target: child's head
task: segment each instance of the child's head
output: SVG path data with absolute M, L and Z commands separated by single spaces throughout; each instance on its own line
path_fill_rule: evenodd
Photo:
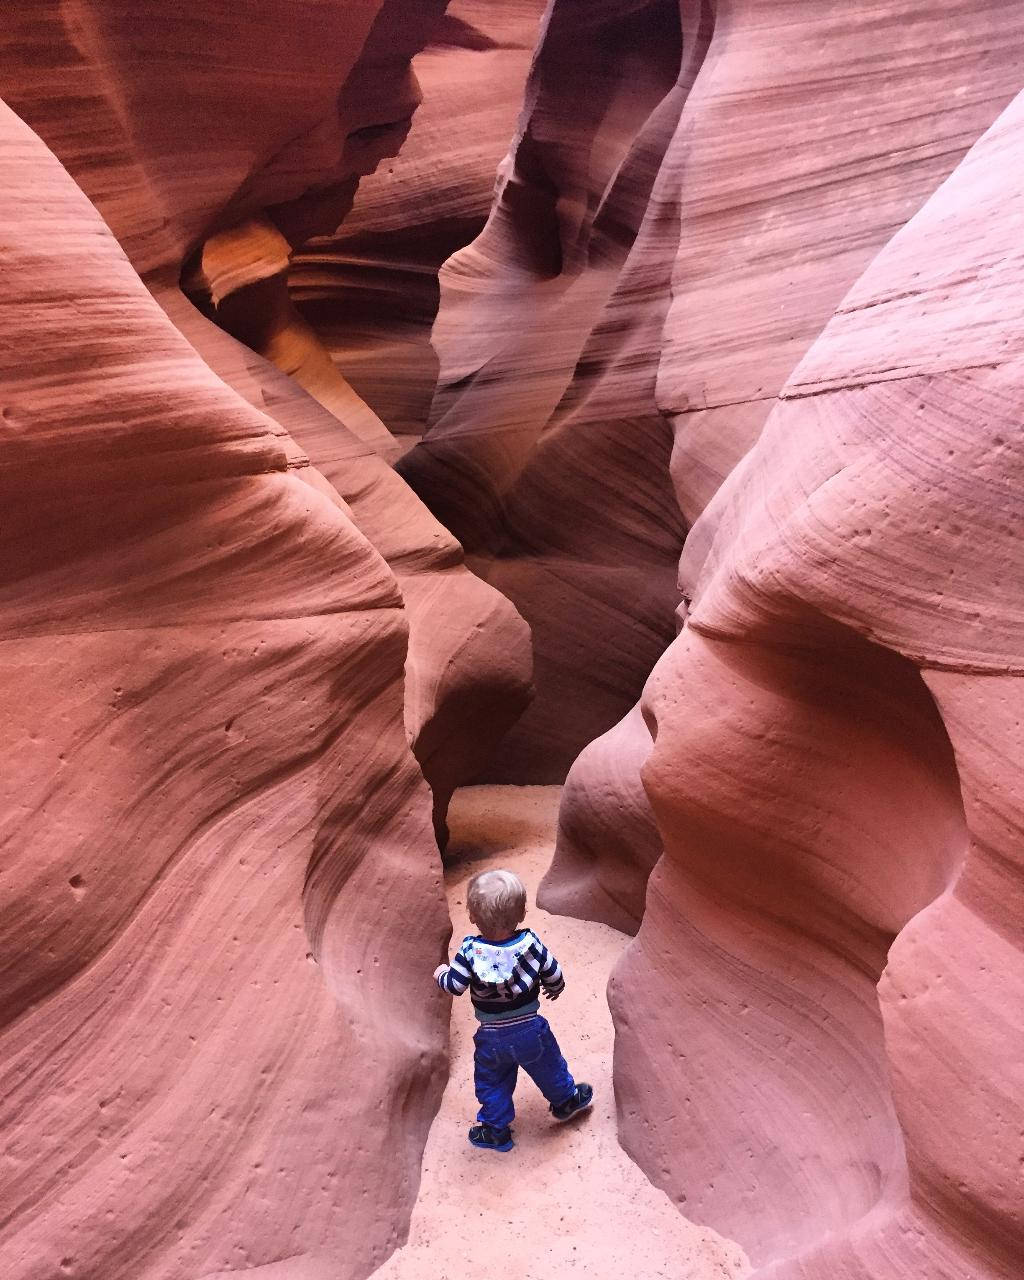
M 507 870 L 488 870 L 475 875 L 468 885 L 467 904 L 470 919 L 485 937 L 503 938 L 515 932 L 526 912 L 526 890 L 518 876 Z

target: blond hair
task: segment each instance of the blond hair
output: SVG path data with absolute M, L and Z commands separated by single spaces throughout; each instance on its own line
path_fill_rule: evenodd
M 512 872 L 504 869 L 484 871 L 473 877 L 468 886 L 467 905 L 471 919 L 486 937 L 513 933 L 521 922 L 526 912 L 526 890 L 521 880 Z

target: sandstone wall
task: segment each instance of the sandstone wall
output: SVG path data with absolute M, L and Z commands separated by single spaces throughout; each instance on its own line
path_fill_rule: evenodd
M 656 237 L 653 202 L 633 252 L 670 275 L 670 306 L 644 346 L 658 364 L 653 398 L 671 442 L 670 473 L 676 505 L 690 531 L 678 579 L 683 601 L 688 599 L 717 522 L 714 494 L 757 437 L 786 379 L 852 284 L 899 227 L 912 216 L 1019 88 L 1023 11 L 1018 3 L 840 6 L 791 2 L 769 5 L 731 0 L 716 6 L 708 47 L 658 176 L 673 234 Z M 637 927 L 642 916 L 646 878 L 660 851 L 636 772 L 611 761 L 643 760 L 650 738 L 635 712 L 610 731 L 606 745 L 589 747 L 569 774 L 565 803 L 575 819 L 565 824 L 545 895 L 547 905 Z M 580 614 L 558 633 L 560 650 L 580 658 L 607 633 L 592 633 Z M 543 646 L 538 645 L 538 689 L 545 689 Z M 621 400 L 613 428 L 629 430 Z M 614 846 L 632 851 L 608 857 L 608 829 Z M 638 690 L 644 671 L 628 668 Z M 627 475 L 619 485 L 627 495 L 635 486 Z
M 407 62 L 443 9 L 442 3 L 279 4 L 179 6 L 33 1 L 6 15 L 0 37 L 3 95 L 40 137 L 3 107 L 0 200 L 5 273 L 0 322 L 5 641 L 4 974 L 1 1062 L 7 1145 L 0 1254 L 4 1276 L 197 1277 L 256 1268 L 269 1280 L 364 1277 L 403 1237 L 444 1069 L 443 1002 L 405 979 L 431 969 L 448 928 L 427 788 L 406 743 L 413 738 L 432 781 L 439 829 L 448 793 L 524 703 L 529 680 L 528 632 L 510 606 L 465 570 L 458 546 L 390 470 L 385 457 L 273 366 L 205 319 L 177 290 L 183 264 L 206 238 L 274 206 L 282 221 L 317 220 L 350 202 L 359 176 L 402 143 L 416 99 Z M 461 730 L 478 700 L 491 713 L 476 736 Z M 369 412 L 353 397 L 354 429 Z
M 444 261 L 471 241 L 485 224 L 494 193 L 496 170 L 514 134 L 546 0 L 450 0 L 443 20 L 432 28 L 430 41 L 412 63 L 422 98 L 400 152 L 362 180 L 351 209 L 338 229 L 307 242 L 294 253 L 288 281 L 291 297 L 353 387 L 407 448 L 423 433 L 439 370 L 430 335 L 439 300 L 438 272 Z
M 644 697 L 656 740 L 642 775 L 665 845 L 639 935 L 611 986 L 619 1028 L 617 1065 L 624 1140 L 640 1161 L 694 1215 L 737 1237 L 769 1277 L 927 1276 L 930 1280 L 1009 1280 L 1024 1255 L 1019 1033 L 1024 1007 L 1021 861 L 1011 833 L 1021 822 L 1016 766 L 1023 647 L 1015 566 L 1024 511 L 1020 496 L 1024 354 L 1018 155 L 1024 142 L 1024 98 L 1017 99 L 934 196 L 872 263 L 789 380 L 753 451 L 719 496 L 717 528 L 685 629 L 656 668 Z
M 303 450 L 352 503 L 354 519 L 398 572 L 412 620 L 406 728 L 434 792 L 436 828 L 444 839 L 444 812 L 451 790 L 477 768 L 529 700 L 532 668 L 528 628 L 503 597 L 465 572 L 458 544 L 386 466 L 394 455 L 394 437 L 334 368 L 312 331 L 300 325 L 279 365 L 299 381 L 282 382 L 268 363 L 231 350 L 192 308 L 182 307 L 177 278 L 210 235 L 232 234 L 268 209 L 294 243 L 336 226 L 351 206 L 361 177 L 402 147 L 420 96 L 409 62 L 443 17 L 444 0 L 379 0 L 359 6 L 306 3 L 285 19 L 271 0 L 250 9 L 243 25 L 230 4 L 170 14 L 148 0 L 125 7 L 94 0 L 71 7 L 38 1 L 21 9 L 0 39 L 5 96 L 53 149 L 107 220 L 135 267 L 190 342 L 215 369 L 238 389 L 261 409 L 288 418 L 288 429 Z M 244 288 L 245 340 L 284 328 L 276 297 L 252 293 L 253 282 L 284 287 L 288 250 L 277 231 L 272 261 L 243 253 L 234 277 L 217 279 L 221 297 Z M 490 714 L 471 719 L 466 710 L 478 701 Z M 347 466 L 355 452 L 364 456 L 358 467 Z
M 558 0 L 549 8 L 495 205 L 476 241 L 442 271 L 440 382 L 425 443 L 388 468 L 401 450 L 330 357 L 287 289 L 294 248 L 353 214 L 359 178 L 396 152 L 418 101 L 408 61 L 433 32 L 470 51 L 472 32 L 438 25 L 439 0 L 213 6 L 202 11 L 104 0 L 22 5 L 1 31 L 0 221 L 9 265 L 0 307 L 0 484 L 4 485 L 6 997 L 0 1050 L 11 1211 L 0 1230 L 5 1275 L 200 1278 L 259 1267 L 266 1280 L 361 1278 L 401 1239 L 443 1066 L 439 1000 L 424 1006 L 404 976 L 430 969 L 446 927 L 424 773 L 441 838 L 452 786 L 486 769 L 486 755 L 526 701 L 529 685 L 526 627 L 494 587 L 509 594 L 535 629 L 539 697 L 488 774 L 517 781 L 560 779 L 579 749 L 544 901 L 639 933 L 612 985 L 622 1137 L 631 1153 L 688 1214 L 736 1237 L 772 1280 L 1009 1280 L 1020 1269 L 1020 1027 L 1023 1016 L 1018 759 L 1022 660 L 1016 560 L 1020 536 L 1022 110 L 1019 100 L 959 163 L 1019 89 L 1019 2 L 822 5 L 796 1 Z M 477 197 L 454 186 L 461 229 Z M 527 27 L 527 5 L 509 7 L 509 31 Z M 445 214 L 424 209 L 432 249 Z M 207 315 L 178 289 L 182 270 Z
M 402 459 L 398 469 L 463 543 L 472 567 L 514 601 L 533 631 L 538 697 L 508 738 L 489 777 L 509 781 L 561 781 L 575 754 L 634 702 L 647 672 L 673 634 L 674 578 L 684 530 L 668 473 L 672 438 L 654 405 L 655 339 L 668 301 L 668 258 L 631 254 L 645 216 L 659 242 L 675 241 L 671 215 L 655 182 L 702 48 L 694 15 L 684 15 L 692 46 L 682 55 L 683 26 L 677 2 L 665 0 L 552 5 L 526 91 L 526 105 L 487 225 L 475 242 L 448 262 L 441 273 L 441 306 L 432 337 L 441 368 L 431 427 L 423 442 Z
M 0 1046 L 5 1143 L 1 1264 L 5 1276 L 193 1277 L 293 1258 L 305 1277 L 364 1275 L 398 1242 L 415 1187 L 419 1152 L 444 1076 L 441 1010 L 394 981 L 394 968 L 430 966 L 447 928 L 425 786 L 404 741 L 401 692 L 406 631 L 399 592 L 386 565 L 291 447 L 276 422 L 254 410 L 208 369 L 151 298 L 88 200 L 30 130 L 3 107 L 0 188 L 6 271 L 0 337 L 3 433 L 4 803 L 3 1025 Z
M 552 11 L 496 206 L 480 239 L 446 266 L 435 338 L 442 367 L 432 430 L 400 466 L 535 626 L 539 699 L 508 741 L 496 777 L 554 777 L 581 745 L 564 796 L 560 845 L 543 902 L 641 932 L 611 988 L 620 1034 L 617 1068 L 623 1138 L 643 1167 L 690 1213 L 737 1237 L 772 1277 L 916 1275 L 943 1280 L 1011 1276 L 1022 1252 L 1013 1028 L 1021 1023 L 1019 881 L 1007 842 L 1014 822 L 1015 694 L 1021 649 L 1009 547 L 1020 515 L 1012 477 L 1019 435 L 1016 163 L 1019 105 L 956 167 L 1020 87 L 1021 6 L 729 4 L 682 8 L 685 53 L 675 89 L 641 79 L 651 117 L 626 140 L 595 106 L 569 125 L 574 81 Z M 636 636 L 678 601 L 683 632 L 657 666 L 642 703 L 595 741 L 591 724 L 644 679 Z M 631 189 L 639 209 L 616 246 L 588 257 L 602 209 L 645 142 L 648 165 Z M 606 592 L 616 558 L 632 580 L 614 599 L 635 622 L 620 635 L 574 591 L 585 570 Z M 567 3 L 561 17 L 606 53 L 609 84 L 631 52 L 607 36 L 615 17 L 599 5 L 592 27 Z M 643 549 L 658 540 L 666 563 L 689 526 L 676 596 Z M 665 469 L 676 514 L 650 499 Z M 616 179 L 587 185 L 610 155 Z

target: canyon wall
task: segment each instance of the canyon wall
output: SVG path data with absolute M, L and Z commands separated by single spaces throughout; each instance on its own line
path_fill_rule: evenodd
M 423 97 L 400 152 L 361 181 L 352 207 L 339 227 L 300 246 L 293 255 L 288 281 L 290 295 L 348 381 L 406 448 L 423 434 L 437 378 L 437 361 L 430 338 L 439 300 L 438 272 L 444 261 L 471 241 L 484 226 L 494 193 L 495 172 L 515 130 L 546 0 L 450 0 L 443 21 L 433 26 L 430 42 L 415 59 L 414 70 Z
M 898 228 L 914 214 L 1021 86 L 1019 51 L 1024 33 L 1024 10 L 1018 3 L 842 6 L 811 3 L 719 3 L 707 50 L 658 178 L 675 230 L 670 239 L 654 233 L 667 216 L 658 205 L 650 208 L 633 253 L 670 276 L 671 299 L 663 323 L 645 338 L 646 360 L 657 364 L 654 396 L 671 449 L 669 471 L 675 502 L 689 532 L 674 604 L 684 617 L 696 574 L 717 523 L 715 494 L 757 437 L 786 379 L 852 284 Z M 579 756 L 567 778 L 563 830 L 543 900 L 552 908 L 589 915 L 635 931 L 643 913 L 646 878 L 662 850 L 636 769 L 650 751 L 650 735 L 636 708 Z M 566 654 L 586 652 L 585 622 L 570 619 L 558 642 Z M 538 647 L 538 688 L 544 693 L 543 650 Z M 627 401 L 619 401 L 620 423 L 628 431 Z M 647 672 L 633 671 L 637 695 Z M 628 475 L 620 483 L 626 494 L 634 488 Z
M 926 199 L 1019 87 L 1020 6 L 995 1 L 968 9 L 952 0 L 926 6 L 724 0 L 719 4 L 558 0 L 549 13 L 494 209 L 481 237 L 445 265 L 434 341 L 441 367 L 432 423 L 422 444 L 402 459 L 399 469 L 466 546 L 472 566 L 513 600 L 534 631 L 537 698 L 509 736 L 488 778 L 560 782 L 579 750 L 625 715 L 674 630 L 676 563 L 688 527 L 754 439 L 788 374 L 871 257 Z M 637 917 L 637 893 L 608 910 Z M 611 808 L 594 823 L 595 832 L 607 826 Z
M 1024 879 L 1015 835 L 1022 817 L 1016 770 L 1024 668 L 1018 582 L 1024 389 L 1024 261 L 1017 232 L 1024 207 L 1016 162 L 1024 142 L 1024 98 L 1017 99 L 922 210 L 875 259 L 791 377 L 755 448 L 720 496 L 718 525 L 685 629 L 659 664 L 644 696 L 656 739 L 643 775 L 665 845 L 638 938 L 612 983 L 624 1140 L 647 1169 L 698 1217 L 736 1236 L 772 1278 L 903 1276 L 969 1280 L 1017 1275 L 1024 1248 L 1019 1032 L 1024 1009 Z
M 668 299 L 667 260 L 637 259 L 631 252 L 647 210 L 661 207 L 655 183 L 701 49 L 696 20 L 686 17 L 687 46 L 676 0 L 553 4 L 530 76 L 519 130 L 501 170 L 495 206 L 480 237 L 446 264 L 441 275 L 441 306 L 432 336 L 441 369 L 430 427 L 423 441 L 400 460 L 399 470 L 464 545 L 471 567 L 512 599 L 533 630 L 537 698 L 503 744 L 488 779 L 523 782 L 560 782 L 576 753 L 634 701 L 648 671 L 673 635 L 674 580 L 684 529 L 668 474 L 671 440 L 653 403 L 655 340 Z M 670 209 L 654 234 L 672 237 Z
M 270 0 L 250 12 L 241 28 L 230 4 L 170 15 L 148 0 L 126 7 L 98 1 L 67 7 L 38 1 L 22 8 L 0 38 L 5 98 L 42 137 L 100 210 L 139 274 L 204 360 L 261 411 L 274 413 L 301 449 L 349 503 L 356 522 L 399 575 L 411 624 L 406 729 L 435 796 L 435 827 L 444 841 L 444 810 L 452 789 L 475 771 L 529 700 L 532 668 L 528 628 L 504 598 L 465 571 L 460 546 L 390 470 L 396 443 L 385 425 L 347 384 L 308 325 L 285 326 L 280 302 L 291 244 L 336 226 L 351 208 L 360 179 L 402 146 L 420 95 L 409 61 L 443 18 L 444 0 L 384 0 L 350 7 L 307 3 L 286 21 Z M 236 250 L 252 221 L 273 229 L 270 260 L 246 247 L 219 266 L 219 296 L 240 293 L 241 339 L 284 333 L 284 340 L 266 351 L 291 378 L 280 379 L 273 364 L 225 339 L 197 310 L 183 305 L 177 279 L 212 237 L 233 237 Z M 479 703 L 489 714 L 471 718 L 466 711 Z
M 442 1010 L 394 978 L 394 966 L 430 967 L 447 927 L 426 789 L 405 741 L 401 706 L 406 627 L 393 575 L 272 419 L 256 412 L 207 368 L 146 291 L 97 213 L 37 137 L 4 107 L 0 155 L 5 294 L 0 310 L 4 512 L 4 868 L 2 1073 L 5 1145 L 1 1256 L 5 1276 L 183 1277 L 295 1259 L 303 1277 L 365 1275 L 397 1244 L 415 1187 L 420 1149 L 443 1079 Z
M 387 466 L 393 442 L 354 392 L 337 416 L 278 368 L 212 323 L 181 296 L 177 278 L 206 241 L 273 212 L 283 226 L 333 227 L 351 204 L 359 178 L 402 144 L 417 97 L 408 62 L 442 16 L 441 0 L 325 5 L 188 6 L 32 1 L 6 16 L 0 38 L 3 98 L 0 197 L 5 286 L 0 318 L 5 641 L 4 974 L 0 1052 L 7 1138 L 0 1253 L 7 1276 L 200 1277 L 257 1268 L 267 1280 L 365 1277 L 402 1239 L 417 1184 L 420 1154 L 444 1077 L 444 1001 L 407 978 L 431 971 L 448 928 L 430 806 L 440 835 L 449 791 L 477 765 L 529 696 L 529 632 L 506 600 L 466 571 L 459 546 Z
M 559 849 L 542 902 L 640 933 L 613 982 L 621 1131 L 628 1149 L 689 1214 L 740 1240 L 767 1277 L 1010 1277 L 1022 1256 L 1021 1123 L 1013 1029 L 1023 1021 L 1014 781 L 1017 673 L 1022 661 L 1010 548 L 1021 518 L 1012 475 L 1020 455 L 1019 128 L 1020 55 L 1024 10 L 1020 3 L 838 6 L 736 3 L 707 6 L 554 4 L 527 91 L 527 105 L 486 230 L 445 266 L 435 340 L 441 372 L 430 430 L 399 468 L 464 542 L 472 565 L 513 599 L 535 630 L 538 696 L 488 776 L 555 779 L 578 750 L 563 800 Z M 615 95 L 640 33 L 647 54 L 626 110 Z M 603 87 L 580 104 L 577 74 L 601 54 Z M 675 609 L 681 629 L 631 710 Z
M 511 128 L 540 5 L 437 0 L 158 7 L 152 0 L 31 0 L 0 31 L 0 430 L 6 663 L 1 1068 L 8 1137 L 0 1256 L 7 1276 L 360 1280 L 401 1241 L 443 1075 L 443 1008 L 412 976 L 430 971 L 447 931 L 435 837 L 453 787 L 471 778 L 559 781 L 571 765 L 544 903 L 637 933 L 611 987 L 622 1142 L 687 1214 L 739 1239 L 767 1280 L 1012 1280 L 1022 1255 L 1021 521 L 1021 3 L 813 4 L 812 0 L 553 0 L 541 27 L 511 148 L 478 236 L 435 269 L 479 225 L 498 137 Z M 438 92 L 418 134 L 412 57 L 425 46 L 424 83 Z M 473 140 L 449 138 L 453 116 L 476 121 Z

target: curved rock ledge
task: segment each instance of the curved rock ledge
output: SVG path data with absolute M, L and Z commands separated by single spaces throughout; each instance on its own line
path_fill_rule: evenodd
M 0 312 L 0 383 L 3 387 L 4 743 L 4 854 L 0 1067 L 5 1153 L 0 1257 L 11 1280 L 58 1274 L 171 1280 L 292 1257 L 321 1257 L 336 1275 L 363 1277 L 397 1244 L 414 1194 L 421 1146 L 443 1079 L 441 1004 L 395 990 L 390 965 L 429 966 L 448 926 L 425 786 L 404 741 L 401 692 L 406 632 L 397 585 L 384 562 L 306 468 L 294 465 L 279 427 L 242 400 L 203 364 L 144 288 L 92 206 L 29 128 L 0 108 L 0 215 L 5 241 L 5 290 Z M 367 1137 L 366 1116 L 389 1140 L 387 1160 Z
M 1018 1176 L 1024 1116 L 1013 1084 L 1019 1058 L 1014 1045 L 1024 1008 L 1023 878 L 1011 831 L 1021 818 L 1015 778 L 1023 640 L 1014 565 L 1024 512 L 1020 496 L 1024 322 L 1017 157 L 1024 142 L 1024 98 L 1017 98 L 934 196 L 873 262 L 790 380 L 756 447 L 721 495 L 716 533 L 687 626 L 656 669 L 644 698 L 656 741 L 642 774 L 665 844 L 638 939 L 612 982 L 624 1140 L 651 1175 L 719 1229 L 733 1234 L 772 1278 L 927 1276 L 931 1280 L 1009 1280 L 1024 1253 L 1024 1198 Z M 625 997 L 639 983 L 651 993 L 643 1009 Z M 662 1100 L 684 1098 L 685 1111 L 671 1119 Z M 686 1133 L 686 1161 L 673 1155 Z
M 728 496 L 719 487 L 752 447 L 791 373 L 874 256 L 932 193 L 1020 88 L 1019 48 L 1024 37 L 1024 12 L 1017 4 L 852 5 L 838 13 L 812 0 L 778 6 L 727 0 L 716 4 L 711 38 L 670 143 L 634 253 L 669 276 L 670 303 L 660 326 L 648 335 L 645 347 L 657 364 L 656 406 L 671 428 L 670 474 L 677 505 L 690 529 L 679 569 L 683 619 Z M 611 763 L 624 743 L 639 764 L 648 752 L 635 714 L 574 764 L 564 798 L 574 820 L 561 834 L 544 901 L 563 910 L 597 911 L 610 891 L 639 924 L 646 878 L 658 850 L 638 770 Z M 609 828 L 615 845 L 633 848 L 611 873 L 611 860 L 592 853 L 607 846 Z M 572 652 L 578 633 L 570 628 L 561 641 Z M 539 655 L 538 690 L 544 699 L 543 657 Z M 586 886 L 583 864 L 593 866 Z M 661 306 L 652 298 L 645 315 Z

